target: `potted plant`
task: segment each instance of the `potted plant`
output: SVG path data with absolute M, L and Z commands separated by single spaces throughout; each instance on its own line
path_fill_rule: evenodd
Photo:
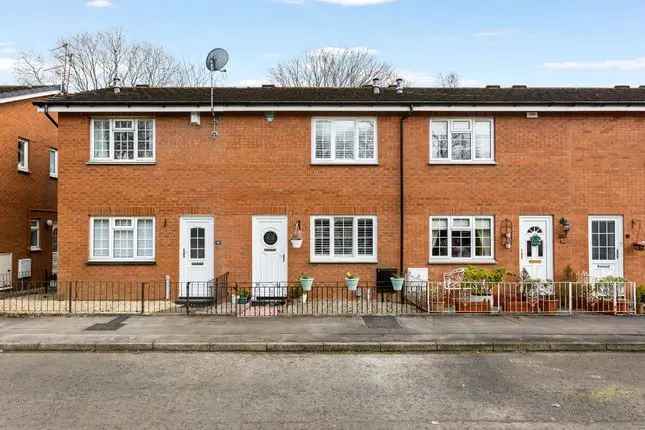
M 390 278 L 391 284 L 394 291 L 401 291 L 403 287 L 405 280 L 405 278 L 400 274 L 398 273 L 394 273 Z
M 463 312 L 489 312 L 494 302 L 491 285 L 501 282 L 506 274 L 506 269 L 500 268 L 489 270 L 483 268 L 471 267 L 465 268 L 462 284 L 462 288 L 469 292 L 468 297 L 464 297 L 459 300 L 457 304 L 457 310 Z
M 307 293 L 308 292 L 312 289 L 313 281 L 314 283 L 314 278 L 308 275 L 303 273 L 299 278 L 299 282 L 303 292 Z
M 301 248 L 303 241 L 303 237 L 300 225 L 300 221 L 299 220 L 296 224 L 295 229 L 290 239 L 290 240 L 292 247 L 296 249 Z
M 347 288 L 351 291 L 356 291 L 357 289 L 360 278 L 350 272 L 346 272 L 345 277 L 345 283 Z
M 246 289 L 242 289 L 239 291 L 238 298 L 238 304 L 247 304 L 250 300 L 250 294 L 248 290 Z

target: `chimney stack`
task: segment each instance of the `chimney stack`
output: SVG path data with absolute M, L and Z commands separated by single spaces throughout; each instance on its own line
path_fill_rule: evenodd
M 396 81 L 396 93 L 399 94 L 403 94 L 403 79 L 401 78 L 397 78 Z
M 374 78 L 373 81 L 373 93 L 376 95 L 380 94 L 379 78 Z

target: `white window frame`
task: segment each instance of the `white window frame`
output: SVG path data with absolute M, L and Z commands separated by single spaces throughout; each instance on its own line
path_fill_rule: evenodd
M 89 164 L 148 164 L 156 162 L 156 122 L 155 118 L 145 117 L 96 117 L 91 119 L 90 124 L 90 147 Z M 124 159 L 114 159 L 114 141 L 115 121 L 133 121 L 134 125 L 134 157 L 132 160 Z M 94 133 L 95 121 L 109 121 L 110 126 L 109 135 L 109 153 L 108 157 L 94 157 Z M 138 152 L 138 121 L 152 121 L 152 157 L 139 157 Z
M 95 217 L 90 217 L 89 224 L 89 248 L 88 252 L 90 262 L 154 262 L 156 254 L 156 224 L 155 217 L 141 217 L 119 216 L 112 216 L 108 217 L 99 216 Z M 113 257 L 114 253 L 114 242 L 115 220 L 119 220 L 126 219 L 131 220 L 133 225 L 133 257 L 121 257 L 117 258 Z M 108 249 L 108 256 L 93 256 L 94 246 L 94 220 L 108 220 L 109 224 L 108 237 L 109 242 Z M 152 256 L 137 256 L 138 236 L 138 220 L 152 220 Z
M 53 148 L 50 148 L 49 151 L 49 176 L 52 178 L 58 178 L 58 153 L 57 149 Z M 52 170 L 51 162 L 52 154 L 54 158 L 54 170 Z
M 310 263 L 378 263 L 378 227 L 377 216 L 367 215 L 315 215 L 310 217 Z M 352 256 L 334 256 L 334 218 L 353 218 L 352 237 Z M 318 219 L 325 219 L 329 220 L 330 226 L 330 256 L 315 255 L 315 221 Z M 373 224 L 373 255 L 358 255 L 358 219 L 371 219 Z
M 495 220 L 494 216 L 488 215 L 434 215 L 429 217 L 428 225 L 429 227 L 429 244 L 428 248 L 429 264 L 463 263 L 470 264 L 495 264 Z M 469 219 L 471 235 L 471 257 L 467 258 L 461 257 L 451 257 L 452 229 L 452 222 L 456 219 Z M 448 256 L 432 256 L 432 250 L 433 246 L 432 223 L 436 219 L 448 219 Z M 476 236 L 475 238 L 476 222 L 477 219 L 485 219 L 490 221 L 491 227 L 491 256 L 475 256 Z
M 496 164 L 495 157 L 495 125 L 494 118 L 490 117 L 431 117 L 429 121 L 429 164 Z M 470 123 L 471 139 L 471 160 L 452 160 L 452 122 L 468 121 Z M 432 128 L 433 122 L 448 122 L 448 158 L 433 158 L 432 137 Z M 475 122 L 489 122 L 491 127 L 490 144 L 490 158 L 475 158 L 476 150 Z
M 311 121 L 311 164 L 326 165 L 378 165 L 378 122 L 376 117 L 360 117 L 313 117 Z M 335 124 L 340 121 L 354 121 L 354 158 L 350 160 L 344 159 L 336 159 Z M 316 123 L 319 121 L 327 121 L 331 122 L 331 158 L 316 158 Z M 368 159 L 366 158 L 358 159 L 359 147 L 359 137 L 358 122 L 372 122 L 374 129 L 374 156 Z
M 17 164 L 17 168 L 19 171 L 29 173 L 29 141 L 25 139 L 18 139 L 18 145 L 22 145 L 23 146 L 24 158 L 24 163 L 21 164 L 18 159 Z M 20 151 L 20 149 L 17 150 Z
M 40 251 L 41 249 L 40 230 L 40 220 L 36 219 L 31 219 L 29 224 L 30 228 L 29 232 L 30 232 L 29 240 L 30 244 L 30 251 Z M 36 243 L 34 246 L 31 241 L 32 234 L 35 230 L 36 234 Z

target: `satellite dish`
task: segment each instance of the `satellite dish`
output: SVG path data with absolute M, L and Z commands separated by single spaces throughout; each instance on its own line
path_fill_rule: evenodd
M 215 48 L 209 52 L 206 61 L 206 68 L 212 72 L 217 71 L 222 71 L 224 67 L 227 63 L 229 59 L 229 54 L 225 49 L 221 48 Z

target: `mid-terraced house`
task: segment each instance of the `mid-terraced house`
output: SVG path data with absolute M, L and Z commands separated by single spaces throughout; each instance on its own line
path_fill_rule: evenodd
M 205 281 L 227 271 L 234 280 L 261 283 L 293 282 L 304 272 L 321 281 L 339 281 L 348 270 L 373 284 L 377 268 L 429 268 L 430 279 L 440 279 L 444 273 L 461 266 L 502 267 L 518 275 L 524 268 L 532 278 L 563 280 L 565 268 L 597 278 L 615 276 L 645 283 L 645 155 L 645 88 L 604 88 L 410 88 L 264 88 L 215 88 L 212 107 L 210 88 L 112 88 L 52 97 L 36 104 L 41 112 L 58 113 L 60 148 L 58 220 L 60 228 L 59 279 L 64 280 L 140 280 Z
M 58 93 L 58 86 L 0 86 L 0 291 L 15 286 L 26 286 L 31 281 L 43 281 L 55 275 L 57 263 L 56 241 L 57 231 L 56 195 L 58 171 L 57 130 L 55 124 L 55 114 L 48 119 L 36 110 L 32 104 L 34 100 Z

